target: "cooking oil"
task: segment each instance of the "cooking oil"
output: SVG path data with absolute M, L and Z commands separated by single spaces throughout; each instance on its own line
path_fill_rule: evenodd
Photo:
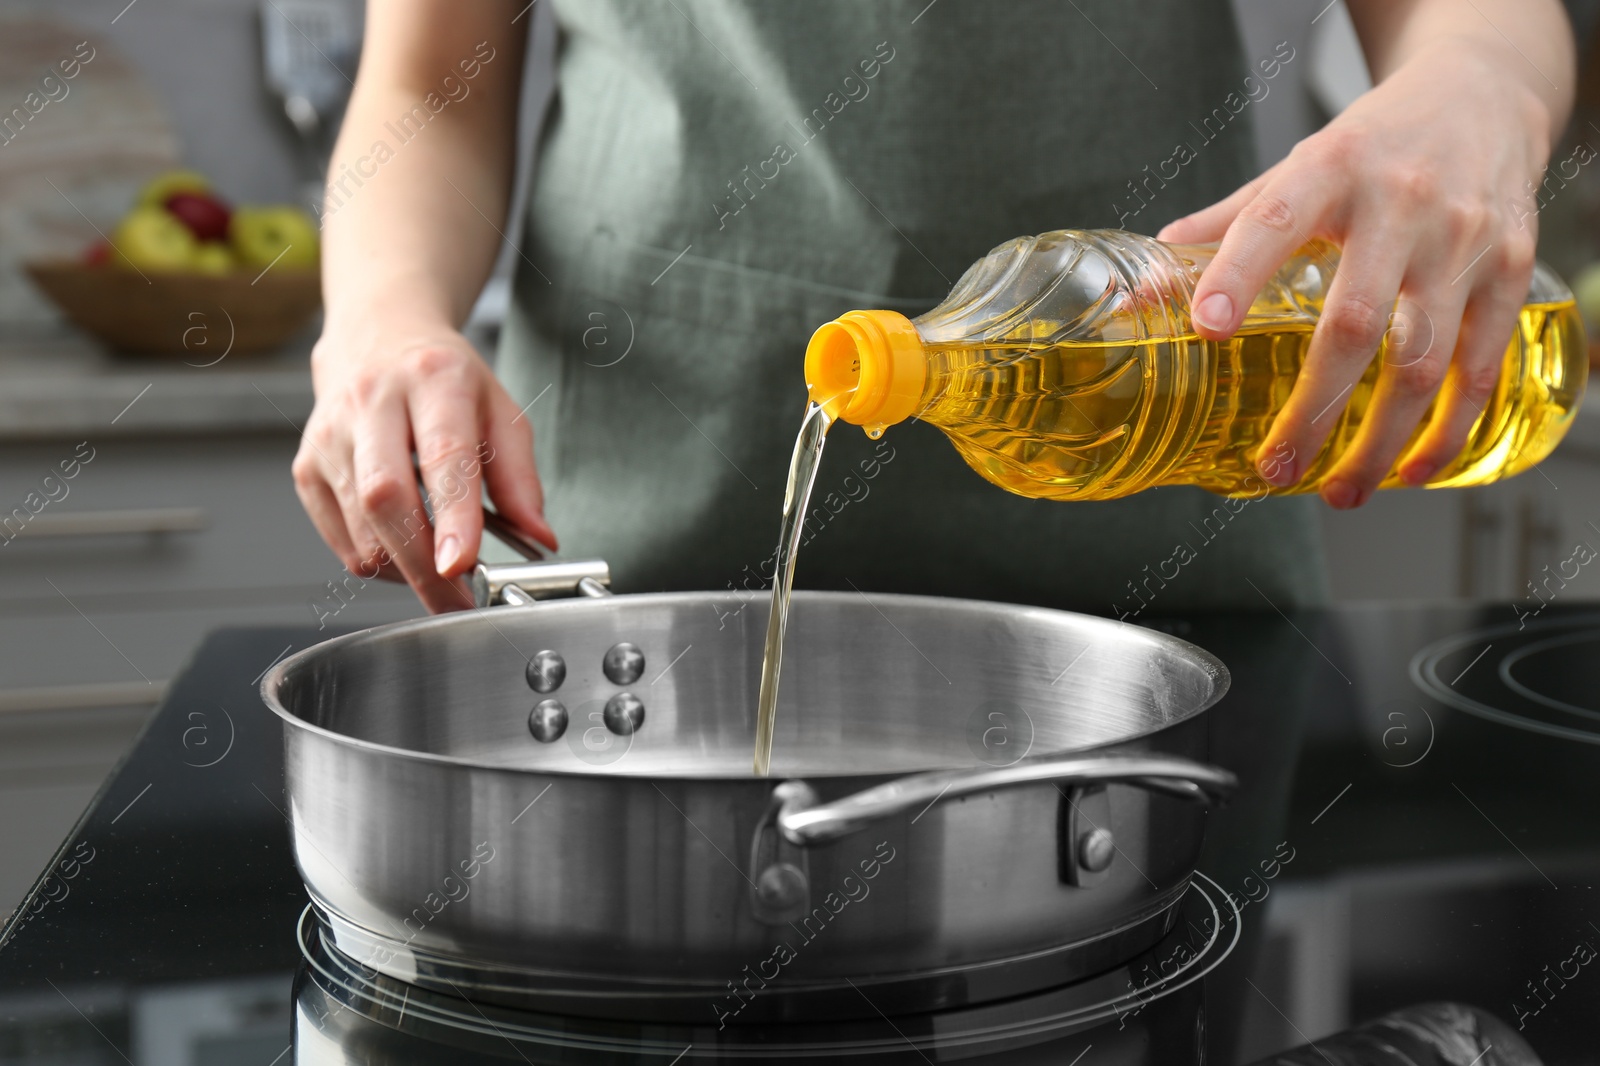
M 1217 246 L 1175 246 L 1120 231 L 1058 231 L 1008 242 L 971 267 L 940 306 L 913 321 L 891 311 L 853 311 L 817 329 L 806 351 L 806 375 L 811 398 L 792 456 L 785 496 L 758 702 L 754 772 L 769 773 L 787 615 L 802 524 L 828 429 L 839 418 L 861 425 L 875 438 L 888 426 L 914 417 L 942 429 L 969 465 L 990 481 L 1021 496 L 1065 500 L 1108 500 L 1159 485 L 1193 484 L 1223 495 L 1254 496 L 1314 491 L 1355 438 L 1385 364 L 1401 358 L 1386 338 L 1360 380 L 1322 414 L 1333 422 L 1326 442 L 1293 486 L 1274 488 L 1257 475 L 1258 451 L 1302 370 L 1340 253 L 1325 241 L 1309 244 L 1288 261 L 1255 300 L 1237 334 L 1222 343 L 1204 340 L 1190 327 L 1189 306 L 1195 284 Z M 1506 351 L 1498 384 L 1478 415 L 1462 453 L 1427 481 L 1428 488 L 1481 484 L 1519 473 L 1546 457 L 1566 433 L 1583 393 L 1588 367 L 1584 330 L 1569 289 L 1540 264 Z M 1401 323 L 1416 332 L 1399 352 L 1425 351 L 1431 322 Z M 1382 487 L 1401 484 L 1392 471 Z
M 757 730 L 753 769 L 756 776 L 768 776 L 770 765 L 784 641 L 797 553 L 809 499 L 831 420 L 820 405 L 809 404 L 803 420 L 792 457 L 785 493 L 757 707 Z
M 1112 499 L 1159 485 L 1191 484 L 1234 497 L 1316 490 L 1355 437 L 1385 365 L 1425 349 L 1432 322 L 1401 322 L 1413 335 L 1393 353 L 1387 336 L 1361 380 L 1324 412 L 1332 432 L 1294 485 L 1274 489 L 1256 474 L 1257 453 L 1301 370 L 1337 264 L 1339 250 L 1321 241 L 1302 248 L 1261 292 L 1235 336 L 1219 343 L 1200 338 L 1189 325 L 1189 297 L 1216 246 L 1173 246 L 1121 231 L 1060 231 L 1006 243 L 971 268 L 943 303 L 914 322 L 887 311 L 853 312 L 819 328 L 807 351 L 807 377 L 813 400 L 876 436 L 889 424 L 914 417 L 943 429 L 968 464 L 993 483 L 1024 496 L 1066 500 Z M 1428 488 L 1481 484 L 1519 473 L 1547 456 L 1567 430 L 1582 394 L 1588 369 L 1585 335 L 1571 295 L 1559 278 L 1540 265 L 1506 351 L 1498 386 L 1483 406 L 1461 454 L 1428 479 Z M 1392 470 L 1382 487 L 1402 484 Z

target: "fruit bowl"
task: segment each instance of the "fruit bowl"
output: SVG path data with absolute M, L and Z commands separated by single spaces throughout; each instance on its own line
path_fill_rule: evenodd
M 115 350 L 146 355 L 181 355 L 208 363 L 227 354 L 268 350 L 285 344 L 304 328 L 320 306 L 319 271 L 303 268 L 241 269 L 217 275 L 146 270 L 142 273 L 113 265 L 93 265 L 70 259 L 34 261 L 24 266 L 31 279 L 72 322 Z

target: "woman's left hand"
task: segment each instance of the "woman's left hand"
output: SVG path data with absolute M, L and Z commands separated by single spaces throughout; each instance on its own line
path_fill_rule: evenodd
M 1313 238 L 1330 239 L 1343 253 L 1301 374 L 1256 456 L 1263 477 L 1277 487 L 1296 483 L 1316 456 L 1383 340 L 1389 340 L 1374 396 L 1353 442 L 1319 486 L 1324 501 L 1339 509 L 1364 503 L 1393 468 L 1436 393 L 1440 400 L 1427 426 L 1398 468 L 1402 481 L 1420 485 L 1457 456 L 1498 379 L 1507 342 L 1529 287 L 1537 238 L 1536 189 L 1550 153 L 1551 106 L 1521 78 L 1508 72 L 1502 48 L 1457 36 L 1427 45 L 1274 167 L 1224 200 L 1162 229 L 1159 239 L 1182 243 L 1221 241 L 1220 250 L 1197 284 L 1192 315 L 1199 335 L 1222 340 L 1235 332 L 1256 295 L 1287 258 Z M 1287 462 L 1262 460 L 1283 453 L 1295 457 Z

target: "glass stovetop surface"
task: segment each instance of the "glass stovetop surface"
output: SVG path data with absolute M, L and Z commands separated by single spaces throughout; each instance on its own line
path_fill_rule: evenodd
M 1241 794 L 1209 820 L 1206 848 L 1185 918 L 1154 957 L 1101 977 L 1099 985 L 994 1005 L 982 1017 L 1010 1035 L 991 1043 L 939 1039 L 973 1025 L 953 1017 L 887 1018 L 855 1028 L 860 1061 L 1065 1063 L 1192 1062 L 1245 1063 L 1412 1003 L 1450 999 L 1481 1006 L 1509 1022 L 1550 1065 L 1600 1062 L 1600 967 L 1588 967 L 1600 940 L 1600 610 L 1552 607 L 1523 626 L 1510 608 L 1375 606 L 1295 613 L 1194 613 L 1153 624 L 1218 654 L 1233 674 L 1232 690 L 1211 713 L 1212 760 L 1240 774 Z M 614 1028 L 591 1041 L 594 1026 L 577 1020 L 487 1017 L 452 1034 L 451 1011 L 466 1019 L 475 1006 L 420 999 L 321 950 L 289 852 L 279 726 L 255 692 L 269 663 L 328 634 L 280 628 L 218 631 L 208 639 L 6 928 L 0 941 L 0 1064 L 162 1064 L 358 1062 L 686 1062 L 740 1059 L 715 1029 Z M 793 1047 L 827 1034 L 791 1034 L 758 1060 L 845 1061 L 843 1049 L 803 1055 Z M 1184 939 L 1188 982 L 1150 994 L 1159 966 Z M 1054 1027 L 1030 1024 L 1087 1005 L 1101 1007 Z M 523 1039 L 522 1031 L 564 1033 L 562 1040 Z M 744 1033 L 749 1048 L 778 1038 Z

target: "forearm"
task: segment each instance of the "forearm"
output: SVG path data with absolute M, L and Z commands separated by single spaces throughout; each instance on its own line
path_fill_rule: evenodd
M 1446 54 L 1451 50 L 1480 57 L 1523 85 L 1541 103 L 1548 118 L 1547 137 L 1553 142 L 1565 126 L 1573 101 L 1576 76 L 1576 53 L 1570 25 L 1559 0 L 1346 0 L 1374 80 L 1379 83 L 1416 57 L 1436 51 Z
M 428 2 L 392 0 L 370 7 L 366 55 L 330 165 L 324 216 L 324 293 L 330 324 L 377 314 L 404 315 L 458 326 L 466 317 L 491 268 L 503 228 L 512 181 L 517 90 L 521 74 L 523 37 L 503 5 L 478 1 L 452 13 L 449 32 L 439 33 L 439 20 L 423 18 Z

